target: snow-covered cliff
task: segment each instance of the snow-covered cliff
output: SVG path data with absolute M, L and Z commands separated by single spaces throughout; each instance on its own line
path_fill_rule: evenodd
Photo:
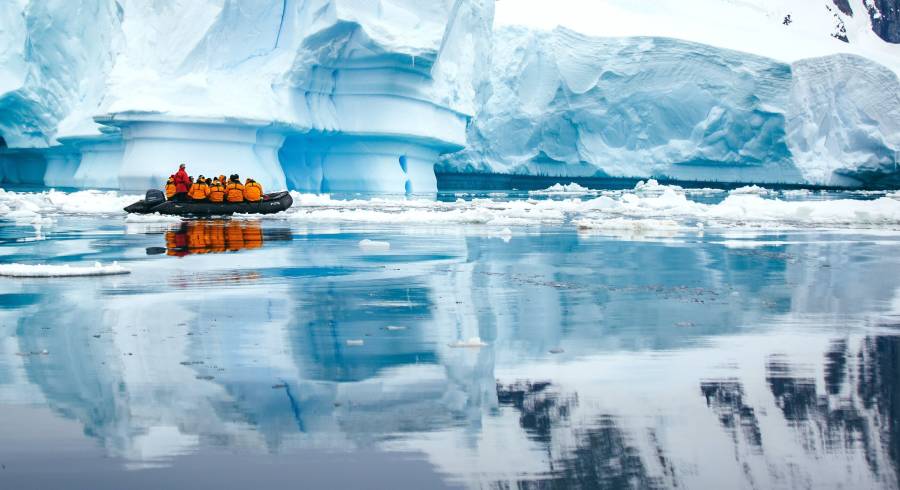
M 550 175 L 636 177 L 658 176 L 684 180 L 844 185 L 879 184 L 895 179 L 900 150 L 900 84 L 894 72 L 859 56 L 842 54 L 790 63 L 675 39 L 650 37 L 592 38 L 561 28 L 548 32 L 509 27 L 495 31 L 490 95 L 470 125 L 467 150 L 447 157 L 440 167 L 444 170 L 480 171 Z

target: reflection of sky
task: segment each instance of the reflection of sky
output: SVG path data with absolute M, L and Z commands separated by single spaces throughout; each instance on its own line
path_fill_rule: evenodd
M 895 401 L 897 344 L 879 324 L 897 318 L 897 260 L 892 241 L 803 235 L 782 246 L 723 247 L 721 237 L 695 237 L 679 242 L 632 242 L 552 230 L 542 234 L 516 233 L 511 241 L 479 235 L 351 228 L 291 230 L 279 222 L 263 222 L 263 232 L 283 239 L 264 241 L 261 248 L 177 258 L 143 253 L 148 247 L 164 247 L 169 225 L 121 233 L 118 227 L 77 220 L 59 223 L 44 241 L 6 244 L 16 261 L 122 260 L 134 273 L 119 277 L 0 281 L 0 319 L 5 340 L 0 346 L 0 404 L 37 404 L 76 422 L 112 456 L 125 458 L 134 467 L 165 465 L 180 457 L 222 447 L 249 453 L 285 453 L 311 447 L 343 451 L 379 447 L 424 453 L 439 470 L 462 480 L 519 481 L 546 478 L 557 484 L 644 482 L 651 486 L 800 485 L 895 486 L 900 407 Z M 486 349 L 456 349 L 447 345 L 475 336 L 488 342 Z M 365 250 L 357 244 L 364 238 L 390 241 L 390 251 Z M 786 238 L 757 236 L 754 242 Z

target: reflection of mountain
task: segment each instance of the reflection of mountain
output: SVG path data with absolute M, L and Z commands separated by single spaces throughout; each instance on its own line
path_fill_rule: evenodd
M 705 381 L 701 383 L 701 391 L 709 407 L 716 413 L 722 426 L 731 433 L 734 438 L 738 438 L 738 430 L 751 446 L 760 447 L 762 442 L 759 424 L 753 408 L 745 404 L 743 384 L 736 380 L 722 380 L 720 381 Z
M 879 280 L 845 284 L 836 269 L 852 262 L 851 277 L 897 273 L 893 259 L 872 255 L 847 260 L 845 247 L 815 249 L 821 260 L 801 260 L 807 250 L 788 247 L 782 252 L 696 244 L 626 243 L 552 233 L 503 241 L 474 237 L 394 237 L 388 253 L 360 250 L 358 234 L 295 236 L 290 247 L 265 247 L 250 254 L 194 255 L 181 261 L 150 257 L 151 269 L 110 282 L 52 283 L 45 289 L 14 291 L 29 300 L 9 311 L 26 311 L 4 353 L 49 351 L 50 355 L 21 358 L 22 370 L 57 412 L 76 420 L 112 454 L 143 461 L 163 458 L 209 444 L 280 453 L 301 445 L 341 449 L 384 444 L 422 451 L 446 473 L 527 486 L 583 487 L 660 486 L 713 487 L 738 481 L 757 486 L 843 484 L 896 486 L 900 419 L 896 392 L 899 380 L 897 339 L 854 334 L 834 340 L 828 327 L 883 313 L 894 292 Z M 452 349 L 447 343 L 477 335 L 491 344 L 482 350 Z M 255 281 L 212 281 L 222 271 L 255 271 Z M 0 372 L 0 382 L 17 384 L 22 377 Z M 147 289 L 148 282 L 177 286 L 155 292 Z M 828 296 L 807 294 L 809 287 L 828 289 Z M 838 321 L 820 312 L 842 313 Z

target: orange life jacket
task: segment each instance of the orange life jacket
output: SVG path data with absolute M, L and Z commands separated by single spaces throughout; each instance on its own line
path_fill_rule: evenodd
M 209 199 L 211 202 L 215 202 L 219 203 L 224 201 L 225 197 L 225 189 L 223 185 L 218 182 L 214 182 L 209 189 Z
M 176 186 L 173 179 L 170 178 L 166 183 L 165 190 L 165 194 L 167 199 L 170 199 L 175 195 L 176 191 Z
M 209 193 L 209 188 L 205 183 L 198 183 L 193 184 L 190 189 L 188 194 L 191 199 L 198 200 L 205 200 Z
M 243 193 L 245 201 L 256 202 L 261 200 L 263 192 L 260 184 L 254 181 L 245 184 Z
M 229 182 L 225 189 L 226 193 L 226 198 L 228 202 L 244 202 L 244 197 L 243 193 L 244 187 L 241 183 L 237 182 Z

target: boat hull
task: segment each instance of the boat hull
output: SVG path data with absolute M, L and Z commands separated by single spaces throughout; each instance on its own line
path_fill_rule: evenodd
M 289 209 L 294 202 L 288 191 L 264 195 L 262 200 L 258 202 L 222 203 L 213 203 L 206 201 L 193 201 L 183 202 L 167 201 L 156 204 L 149 204 L 144 200 L 139 201 L 124 208 L 125 212 L 140 214 L 150 214 L 155 213 L 182 216 L 210 216 L 231 215 L 236 213 L 243 214 L 272 214 Z

